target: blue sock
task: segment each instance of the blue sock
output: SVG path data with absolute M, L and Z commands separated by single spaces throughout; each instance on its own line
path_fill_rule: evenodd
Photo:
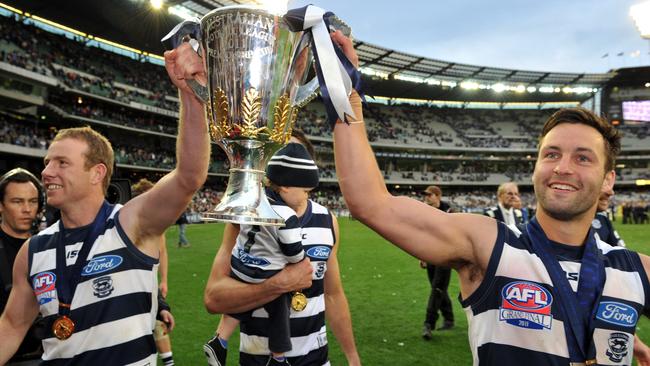
M 273 356 L 274 359 L 279 362 L 284 362 L 286 358 L 283 354 L 282 356 Z
M 224 349 L 227 349 L 228 348 L 227 344 L 228 346 L 228 341 L 223 339 L 219 337 L 218 338 L 218 339 L 221 345 Z

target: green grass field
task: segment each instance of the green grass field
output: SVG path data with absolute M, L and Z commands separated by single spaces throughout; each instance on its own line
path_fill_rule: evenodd
M 420 268 L 416 259 L 399 250 L 359 222 L 340 218 L 341 238 L 339 257 L 343 284 L 349 301 L 357 346 L 364 365 L 471 365 L 471 356 L 467 339 L 466 318 L 456 298 L 459 292 L 457 277 L 453 274 L 449 292 L 453 300 L 457 328 L 449 331 L 435 332 L 432 341 L 424 341 L 420 335 L 430 288 L 426 276 L 426 272 Z M 177 226 L 171 227 L 167 232 L 170 274 L 168 299 L 172 307 L 177 326 L 171 336 L 175 360 L 177 365 L 206 365 L 202 350 L 203 343 L 212 336 L 220 317 L 206 313 L 202 301 L 204 288 L 214 256 L 219 246 L 223 228 L 222 224 L 189 225 L 188 232 L 191 248 L 177 248 Z M 623 225 L 619 222 L 614 224 L 629 247 L 640 252 L 650 254 L 650 225 Z M 333 335 L 329 333 L 330 355 L 332 365 L 346 365 L 345 359 Z M 238 338 L 235 334 L 229 344 L 229 365 L 238 365 Z M 650 341 L 650 321 L 644 317 L 637 326 L 641 338 Z

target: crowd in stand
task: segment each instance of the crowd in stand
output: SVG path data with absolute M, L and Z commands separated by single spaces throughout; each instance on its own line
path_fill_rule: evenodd
M 168 117 L 151 113 L 143 113 L 131 108 L 123 106 L 106 103 L 98 103 L 93 101 L 88 98 L 82 99 L 81 103 L 76 103 L 67 98 L 62 95 L 55 95 L 50 97 L 50 103 L 67 113 L 78 116 L 88 118 L 99 121 L 111 123 L 146 130 L 176 135 L 177 131 L 177 123 L 175 118 Z
M 506 148 L 535 148 L 542 123 L 554 110 L 474 110 L 447 108 L 440 108 L 423 105 L 385 105 L 369 103 L 364 111 L 370 142 L 389 142 L 399 144 L 418 144 L 442 147 Z M 297 125 L 309 135 L 324 136 L 331 136 L 331 131 L 325 120 L 324 109 L 317 103 L 313 103 L 300 112 Z
M 30 24 L 26 24 L 11 18 L 0 16 L 0 60 L 25 69 L 45 75 L 55 77 L 69 87 L 100 95 L 123 102 L 137 101 L 174 111 L 178 110 L 178 104 L 166 97 L 177 95 L 163 68 L 155 67 L 148 63 L 128 58 L 87 44 L 88 40 L 78 37 L 71 39 L 42 30 Z M 116 82 L 140 89 L 141 92 L 118 87 Z
M 79 38 L 70 39 L 0 15 L 0 61 L 40 74 L 56 78 L 67 87 L 125 103 L 137 102 L 172 111 L 178 111 L 176 93 L 163 68 L 87 45 L 88 40 Z M 386 105 L 369 103 L 365 113 L 370 141 L 395 144 L 464 148 L 534 148 L 542 125 L 553 110 L 481 110 L 442 108 L 423 105 Z M 440 164 L 426 169 L 418 168 L 384 169 L 385 179 L 401 179 L 423 184 L 458 181 L 467 182 L 485 181 L 493 174 L 501 174 L 511 181 L 523 181 L 529 179 L 533 163 L 528 161 L 513 161 L 493 164 L 480 160 Z M 175 118 L 152 113 L 145 113 L 124 105 L 96 102 L 84 97 L 81 102 L 73 100 L 62 91 L 53 89 L 47 102 L 70 114 L 95 120 L 175 135 L 177 127 Z M 0 114 L 0 143 L 45 150 L 57 130 L 53 126 Z M 113 138 L 117 164 L 170 169 L 176 164 L 173 146 L 168 147 Z M 625 191 L 617 193 L 613 205 L 621 208 L 625 221 L 642 223 L 647 221 L 649 195 L 640 192 Z M 496 204 L 494 192 L 477 190 L 448 193 L 445 198 L 459 211 L 473 212 Z M 331 136 L 331 129 L 326 120 L 322 104 L 317 102 L 309 105 L 300 112 L 297 126 L 312 136 Z M 196 194 L 189 210 L 199 214 L 210 211 L 218 204 L 222 193 L 220 189 L 207 187 Z M 314 200 L 329 207 L 339 214 L 347 213 L 343 199 L 337 188 L 321 187 L 313 193 Z M 650 123 L 620 127 L 626 136 L 641 139 L 650 138 Z M 228 164 L 222 152 L 220 156 L 212 161 L 210 172 L 227 173 Z M 623 179 L 649 178 L 646 168 L 622 171 Z M 321 178 L 336 179 L 333 163 L 323 163 L 321 167 Z M 524 206 L 533 206 L 535 202 L 532 193 L 522 193 Z M 414 190 L 394 192 L 421 199 L 420 191 Z
M 15 145 L 25 147 L 45 150 L 49 147 L 49 143 L 54 137 L 56 133 L 56 129 L 45 128 L 37 128 L 36 123 L 22 123 L 10 122 L 14 119 L 0 113 L 0 143 Z
M 92 41 L 78 37 L 68 38 L 48 32 L 9 17 L 0 17 L 0 60 L 42 74 L 55 77 L 67 86 L 127 103 L 132 101 L 145 103 L 173 111 L 177 110 L 176 94 L 163 68 L 88 45 Z M 450 108 L 439 108 L 423 105 L 396 105 L 388 106 L 370 103 L 365 113 L 368 120 L 368 133 L 371 141 L 386 141 L 399 144 L 417 143 L 448 147 L 519 148 L 534 148 L 542 120 L 545 120 L 553 110 L 473 110 Z M 316 110 L 308 108 L 300 114 L 299 126 L 311 136 L 325 136 L 332 135 L 321 106 Z M 650 124 L 634 126 L 622 126 L 622 129 L 638 139 L 643 139 L 650 135 Z M 448 128 L 435 128 L 442 124 Z M 504 129 L 503 123 L 511 124 Z

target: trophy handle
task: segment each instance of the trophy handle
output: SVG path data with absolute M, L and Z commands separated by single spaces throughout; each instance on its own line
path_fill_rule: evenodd
M 318 79 L 315 75 L 310 81 L 303 85 L 298 88 L 296 94 L 295 104 L 298 108 L 302 108 L 306 105 L 316 97 L 319 90 L 319 83 Z
M 173 50 L 183 43 L 188 42 L 201 58 L 201 53 L 199 52 L 201 35 L 200 21 L 197 19 L 192 19 L 190 20 L 186 20 L 176 25 L 161 41 L 167 50 Z M 197 97 L 205 103 L 209 103 L 209 95 L 207 87 L 203 86 L 193 79 L 187 79 L 186 82 Z

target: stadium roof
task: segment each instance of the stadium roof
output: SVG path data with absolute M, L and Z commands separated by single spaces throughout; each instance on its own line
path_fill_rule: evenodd
M 355 41 L 355 47 L 359 55 L 361 66 L 368 66 L 375 70 L 387 73 L 391 77 L 398 73 L 423 79 L 432 78 L 457 81 L 471 80 L 493 82 L 504 82 L 528 85 L 550 84 L 555 85 L 580 85 L 599 86 L 604 84 L 612 77 L 613 73 L 567 73 L 532 71 L 508 69 L 471 65 L 444 61 L 422 57 L 388 49 L 361 41 Z
M 600 88 L 616 75 L 615 70 L 608 73 L 566 73 L 507 69 L 449 62 L 408 54 L 367 43 L 361 40 L 355 40 L 355 46 L 359 55 L 361 70 L 370 80 L 371 94 L 393 97 L 417 98 L 422 99 L 451 98 L 458 100 L 467 100 L 464 88 L 455 88 L 470 83 L 477 85 L 471 97 L 475 100 L 500 101 L 507 99 L 521 101 L 584 101 L 593 95 L 592 89 L 582 93 L 560 93 L 558 88 L 575 87 Z M 155 11 L 148 0 L 123 0 L 101 1 L 75 0 L 0 0 L 3 3 L 38 16 L 73 28 L 88 34 L 94 35 L 150 53 L 161 55 L 163 50 L 159 39 L 179 22 L 180 17 L 163 10 Z M 215 8 L 229 5 L 246 4 L 260 4 L 263 0 L 165 0 L 164 6 L 168 8 L 181 8 L 191 14 L 201 16 Z M 547 94 L 539 93 L 494 93 L 494 86 L 500 88 L 503 83 L 522 88 L 553 86 L 556 92 Z M 448 89 L 459 89 L 450 93 Z

